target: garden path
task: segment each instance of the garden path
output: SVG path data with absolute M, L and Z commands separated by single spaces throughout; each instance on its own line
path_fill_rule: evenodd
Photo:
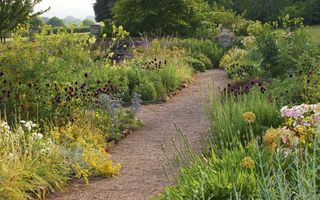
M 144 122 L 144 127 L 130 135 L 125 139 L 111 149 L 110 152 L 114 161 L 121 163 L 122 167 L 121 175 L 113 178 L 91 180 L 90 186 L 76 185 L 71 186 L 66 192 L 56 193 L 50 196 L 49 199 L 66 200 L 143 200 L 156 195 L 169 183 L 162 167 L 162 164 L 166 165 L 174 162 L 174 155 L 175 149 L 171 139 L 178 137 L 174 122 L 176 123 L 177 127 L 182 129 L 192 147 L 197 151 L 201 145 L 201 134 L 205 133 L 209 125 L 208 121 L 203 111 L 202 104 L 209 101 L 209 86 L 214 81 L 215 87 L 224 87 L 227 79 L 227 75 L 224 71 L 216 69 L 197 74 L 193 83 L 183 90 L 177 95 L 164 104 L 143 105 L 138 117 Z M 166 157 L 161 146 L 165 145 Z

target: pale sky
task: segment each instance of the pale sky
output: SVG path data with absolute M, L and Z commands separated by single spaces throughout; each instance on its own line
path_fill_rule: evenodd
M 94 1 L 96 0 L 43 0 L 42 2 L 35 7 L 35 11 L 37 11 L 50 7 L 52 8 L 46 13 L 42 16 L 51 17 L 56 16 L 60 18 L 63 18 L 69 15 L 82 19 L 87 17 L 88 16 L 94 16 L 93 5 Z

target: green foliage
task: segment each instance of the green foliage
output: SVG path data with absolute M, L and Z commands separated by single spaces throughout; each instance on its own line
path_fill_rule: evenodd
M 17 38 L 10 44 L 10 48 L 4 48 L 0 57 L 0 64 L 2 66 L 0 86 L 5 89 L 1 96 L 1 109 L 7 116 L 10 122 L 14 121 L 16 114 L 25 119 L 41 120 L 44 123 L 53 119 L 58 118 L 61 122 L 67 120 L 76 108 L 91 108 L 98 98 L 97 91 L 104 91 L 108 90 L 108 94 L 121 93 L 121 97 L 125 102 L 130 102 L 134 92 L 141 94 L 144 101 L 154 101 L 162 99 L 167 95 L 179 88 L 180 84 L 191 80 L 192 70 L 183 58 L 184 54 L 183 51 L 173 50 L 158 47 L 152 44 L 148 49 L 141 48 L 141 52 L 136 54 L 134 59 L 119 63 L 119 66 L 113 66 L 109 60 L 95 60 L 98 52 L 92 51 L 89 55 L 88 52 L 91 46 L 90 41 L 95 40 L 87 35 L 69 34 L 62 32 L 56 35 L 52 35 L 46 36 L 46 29 L 40 35 L 36 35 L 33 43 L 26 42 Z M 124 34 L 123 29 L 117 27 L 113 36 L 117 38 Z M 150 64 L 156 57 L 158 59 L 157 66 Z
M 90 25 L 94 25 L 95 23 L 95 22 L 89 19 L 86 19 L 82 21 L 82 25 L 85 26 L 89 27 Z
M 194 30 L 199 26 L 205 12 L 209 10 L 209 6 L 202 0 L 176 0 L 168 2 L 164 0 L 158 1 L 134 0 L 120 0 L 115 3 L 113 10 L 113 12 L 117 23 L 123 25 L 132 34 L 136 36 L 138 32 L 143 33 L 154 33 L 160 35 L 170 35 L 174 34 L 185 35 L 191 35 Z
M 1 162 L 0 175 L 1 179 L 0 186 L 0 199 L 10 199 L 14 200 L 25 199 L 44 199 L 47 193 L 59 188 L 66 184 L 70 171 L 67 166 L 67 164 L 61 154 L 60 147 L 53 143 L 52 140 L 37 132 L 37 128 L 33 128 L 34 124 L 31 122 L 22 123 L 17 125 L 17 128 L 10 128 L 10 130 L 5 122 L 1 121 L 0 133 L 0 158 Z
M 170 40 L 165 41 L 166 45 L 168 45 L 174 47 L 183 48 L 187 52 L 188 56 L 192 57 L 192 58 L 200 60 L 200 61 L 205 64 L 206 69 L 217 67 L 221 58 L 223 55 L 223 51 L 222 49 L 215 41 L 202 39 L 179 39 L 175 38 Z M 209 59 L 212 65 L 208 66 L 210 64 L 207 59 Z
M 319 138 L 316 137 L 313 146 L 309 148 L 297 148 L 286 154 L 280 151 L 276 153 L 270 153 L 266 148 L 262 147 L 254 140 L 248 144 L 244 149 L 241 145 L 230 150 L 222 149 L 218 155 L 214 152 L 210 152 L 211 156 L 201 157 L 197 157 L 191 162 L 190 166 L 183 167 L 180 172 L 180 176 L 177 178 L 176 185 L 167 187 L 165 191 L 156 199 L 255 199 L 290 199 L 294 198 L 303 199 L 317 199 L 319 187 L 318 165 L 320 161 L 317 155 L 319 152 Z
M 319 23 L 319 16 L 320 4 L 319 0 L 271 0 L 267 1 L 263 0 L 210 0 L 208 3 L 214 7 L 223 7 L 226 9 L 230 9 L 234 11 L 238 14 L 242 14 L 246 19 L 253 20 L 258 20 L 264 22 L 277 21 L 279 16 L 284 16 L 288 14 L 292 17 L 301 17 L 305 19 L 305 24 L 315 24 Z
M 53 17 L 49 19 L 46 23 L 47 25 L 51 25 L 53 27 L 63 27 L 65 25 L 62 19 L 60 19 L 57 17 Z
M 254 48 L 253 48 L 246 50 L 238 48 L 232 48 L 224 55 L 220 62 L 220 67 L 224 68 L 231 78 L 235 80 L 249 79 L 253 79 L 257 77 L 261 74 L 260 63 L 261 62 L 260 55 L 257 55 L 256 49 Z M 249 41 L 253 39 L 249 37 L 243 40 L 243 44 L 247 46 L 246 41 Z
M 198 71 L 204 72 L 206 68 L 206 65 L 201 61 L 195 58 L 190 57 L 186 59 L 188 63 L 190 63 L 195 70 Z
M 0 26 L 0 36 L 1 42 L 9 32 L 13 31 L 17 28 L 19 24 L 25 24 L 31 16 L 38 15 L 44 11 L 34 14 L 33 13 L 32 15 L 34 6 L 40 3 L 43 0 L 23 0 L 19 1 L 11 0 L 4 0 L 0 2 L 0 19 L 1 17 Z
M 213 65 L 211 61 L 206 55 L 202 53 L 200 53 L 192 55 L 193 57 L 197 59 L 203 63 L 204 63 L 205 69 L 211 69 Z
M 241 166 L 241 162 L 247 155 L 246 150 L 242 147 L 231 150 L 222 150 L 221 154 L 217 154 L 212 150 L 210 157 L 196 157 L 196 159 L 190 163 L 190 166 L 184 167 L 180 170 L 180 175 L 177 179 L 175 186 L 167 187 L 165 191 L 156 199 L 169 200 L 173 199 L 178 200 L 191 199 L 189 200 L 204 199 L 202 200 L 211 199 L 250 199 L 255 198 L 258 189 L 257 184 L 257 180 L 253 170 Z
M 44 21 L 39 17 L 32 17 L 29 23 L 30 23 L 31 26 L 36 27 L 40 27 L 44 25 Z
M 111 19 L 112 17 L 112 9 L 114 5 L 115 1 L 116 0 L 96 0 L 96 1 L 93 6 L 93 7 L 95 14 L 95 18 L 97 22 L 101 22 L 106 20 L 107 19 Z
M 306 31 L 312 42 L 315 43 L 320 44 L 320 26 L 318 25 L 316 26 L 314 26 L 306 27 Z
M 207 111 L 209 119 L 211 123 L 211 133 L 213 138 L 212 141 L 217 147 L 228 148 L 233 147 L 238 145 L 238 142 L 245 144 L 256 137 L 261 137 L 266 129 L 272 126 L 277 127 L 281 121 L 279 118 L 279 110 L 276 104 L 270 102 L 265 95 L 256 90 L 254 90 L 248 94 L 238 97 L 231 95 L 227 95 L 219 97 L 215 97 L 211 99 L 210 109 Z M 243 113 L 252 112 L 256 117 L 256 121 L 248 127 L 244 119 Z

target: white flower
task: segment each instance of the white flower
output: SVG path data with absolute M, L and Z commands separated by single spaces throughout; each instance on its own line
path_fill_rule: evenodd
M 32 136 L 33 138 L 38 139 L 42 139 L 43 137 L 44 136 L 40 133 L 33 133 Z
M 24 124 L 25 128 L 29 131 L 33 130 L 31 129 L 33 128 L 37 126 L 38 125 L 32 122 L 33 121 L 29 121 L 25 123 Z

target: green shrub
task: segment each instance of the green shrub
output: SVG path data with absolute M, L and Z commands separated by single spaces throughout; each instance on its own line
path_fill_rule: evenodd
M 211 69 L 213 65 L 212 64 L 211 60 L 205 55 L 201 53 L 197 54 L 194 54 L 193 57 L 197 59 L 203 63 L 204 63 L 206 69 Z
M 191 66 L 197 71 L 203 71 L 201 72 L 205 71 L 206 67 L 204 63 L 201 61 L 195 58 L 189 57 L 188 59 L 187 57 L 187 62 L 190 63 Z
M 133 92 L 134 92 L 141 95 L 141 98 L 147 101 L 157 100 L 157 95 L 156 90 L 152 82 L 151 82 L 146 79 L 142 79 L 141 83 L 140 83 L 134 87 Z

